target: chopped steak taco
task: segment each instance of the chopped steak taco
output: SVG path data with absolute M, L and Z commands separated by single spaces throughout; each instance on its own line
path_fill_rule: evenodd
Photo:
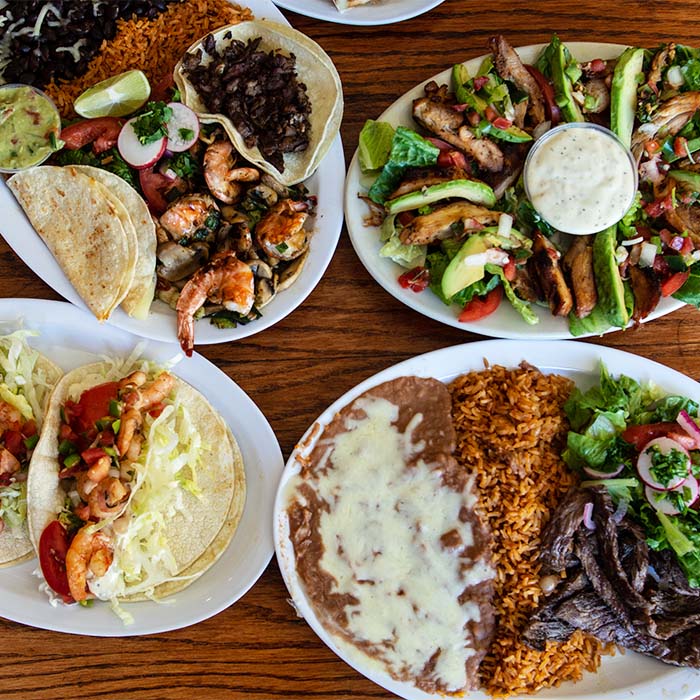
M 37 442 L 47 401 L 52 388 L 61 375 L 61 370 L 49 360 L 27 344 L 26 337 L 31 334 L 26 331 L 18 331 L 0 338 L 0 567 L 12 565 L 31 558 L 34 554 L 27 530 L 26 515 L 27 473 L 30 457 Z
M 343 112 L 342 85 L 336 69 L 330 58 L 318 44 L 292 28 L 266 20 L 252 20 L 221 28 L 192 45 L 175 68 L 174 79 L 181 93 L 183 103 L 198 112 L 202 122 L 216 122 L 223 126 L 238 152 L 245 158 L 286 185 L 297 184 L 309 177 L 317 168 L 339 130 Z
M 245 475 L 241 456 L 232 433 L 215 410 L 199 392 L 167 371 L 161 371 L 146 362 L 98 363 L 72 370 L 58 383 L 49 403 L 43 433 L 32 458 L 28 486 L 29 531 L 39 556 L 42 572 L 50 588 L 66 602 L 81 601 L 94 597 L 110 601 L 157 599 L 186 587 L 216 561 L 228 544 L 241 518 L 245 497 Z

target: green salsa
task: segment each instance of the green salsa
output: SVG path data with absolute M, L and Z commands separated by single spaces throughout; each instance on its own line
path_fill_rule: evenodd
M 0 170 L 20 170 L 38 164 L 63 145 L 59 140 L 60 126 L 60 117 L 54 105 L 46 95 L 31 86 L 11 85 L 0 87 Z

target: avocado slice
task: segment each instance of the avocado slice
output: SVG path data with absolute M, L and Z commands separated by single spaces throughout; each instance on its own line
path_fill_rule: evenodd
M 485 252 L 490 247 L 485 238 L 477 234 L 469 237 L 447 266 L 442 276 L 441 285 L 443 294 L 446 299 L 450 299 L 458 292 L 484 277 L 485 271 L 484 258 L 480 254 Z M 479 257 L 473 260 L 473 256 Z
M 463 179 L 457 179 L 427 187 L 401 196 L 386 202 L 385 206 L 388 214 L 394 214 L 404 211 L 420 208 L 448 198 L 458 198 L 465 199 L 471 202 L 489 207 L 494 206 L 496 202 L 495 194 L 490 186 L 480 181 Z
M 621 55 L 615 67 L 611 87 L 610 118 L 610 127 L 626 147 L 630 147 L 637 105 L 637 89 L 642 73 L 644 53 L 644 48 L 628 47 Z
M 700 192 L 700 173 L 691 171 L 679 170 L 669 170 L 668 175 L 677 181 L 687 186 L 692 188 L 694 192 Z
M 509 142 L 518 143 L 528 142 L 533 140 L 532 136 L 523 130 L 513 125 L 505 129 L 499 128 L 495 126 L 490 122 L 486 120 L 482 120 L 478 126 L 478 130 L 482 135 L 486 135 L 497 139 Z
M 568 66 L 567 49 L 555 36 L 556 40 L 552 39 L 552 53 L 551 76 L 555 89 L 557 103 L 561 109 L 562 115 L 567 122 L 581 122 L 585 121 L 584 117 L 578 104 L 573 97 L 572 83 Z
M 610 325 L 622 328 L 626 327 L 630 319 L 630 313 L 625 302 L 625 293 L 624 286 L 615 257 L 616 240 L 616 224 L 595 234 L 593 245 L 593 263 L 596 287 L 598 295 L 597 307 L 603 314 Z

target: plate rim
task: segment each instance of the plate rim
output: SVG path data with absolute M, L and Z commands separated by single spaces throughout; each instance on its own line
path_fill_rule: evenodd
M 530 326 L 508 305 L 501 305 L 494 315 L 475 322 L 459 322 L 456 313 L 450 313 L 452 306 L 443 305 L 437 298 L 422 302 L 421 295 L 401 288 L 396 281 L 398 274 L 406 269 L 388 259 L 378 257 L 378 240 L 365 240 L 378 232 L 378 227 L 366 227 L 362 225 L 363 214 L 358 203 L 358 192 L 364 188 L 362 184 L 363 176 L 359 167 L 359 149 L 356 147 L 347 170 L 344 194 L 345 224 L 353 249 L 372 279 L 394 298 L 413 311 L 444 325 L 464 331 L 498 339 L 545 340 L 570 340 L 596 337 L 626 330 L 633 326 L 632 320 L 626 329 L 611 327 L 601 333 L 589 332 L 576 337 L 570 333 L 566 319 L 553 317 L 547 312 L 541 312 L 548 324 L 557 324 L 553 330 L 543 330 L 540 324 Z M 385 119 L 386 115 L 400 109 L 431 80 L 449 82 L 451 68 L 446 68 L 411 87 L 391 103 L 375 120 L 379 121 Z M 572 41 L 566 42 L 572 53 L 583 52 L 623 50 L 630 45 L 611 42 Z M 641 323 L 646 323 L 667 315 L 685 306 L 683 302 L 671 297 L 665 297 Z M 533 54 L 545 47 L 546 42 L 514 47 L 518 53 Z M 505 332 L 490 325 L 503 314 L 511 319 L 512 331 L 510 324 Z M 462 62 L 473 70 L 487 54 L 482 54 Z M 386 265 L 386 271 L 391 267 L 393 275 L 390 279 L 382 271 Z M 534 310 L 538 311 L 538 305 L 533 305 Z M 398 122 L 390 120 L 393 125 Z
M 367 390 L 385 381 L 408 374 L 439 379 L 445 383 L 462 373 L 484 368 L 483 359 L 488 360 L 490 365 L 514 366 L 524 361 L 537 366 L 537 357 L 547 373 L 559 371 L 594 375 L 600 362 L 604 361 L 614 375 L 632 370 L 632 375 L 639 380 L 650 380 L 670 391 L 681 391 L 700 400 L 700 384 L 681 372 L 658 362 L 623 350 L 593 343 L 567 340 L 533 340 L 524 344 L 517 339 L 500 338 L 476 341 L 445 347 L 411 357 L 389 366 L 366 378 L 345 392 L 321 412 L 297 442 L 285 465 L 275 496 L 273 529 L 276 560 L 294 607 L 323 643 L 342 660 L 371 681 L 407 700 L 430 700 L 433 696 L 421 691 L 410 683 L 395 681 L 386 673 L 368 671 L 359 658 L 353 658 L 353 651 L 347 652 L 321 624 L 310 606 L 295 572 L 293 547 L 288 538 L 288 521 L 283 507 L 287 483 L 299 470 L 298 455 L 308 452 L 332 417 L 341 409 Z M 641 659 L 641 663 L 655 662 L 664 673 L 663 678 L 642 681 L 622 688 L 595 689 L 585 695 L 567 695 L 566 689 L 577 688 L 575 683 L 567 682 L 557 687 L 544 689 L 536 694 L 511 696 L 512 700 L 539 698 L 543 700 L 617 700 L 623 691 L 640 700 L 656 700 L 655 691 L 672 686 L 678 693 L 675 700 L 692 700 L 700 691 L 700 670 L 673 666 L 630 651 L 602 657 L 601 666 L 596 673 L 584 675 L 603 677 L 607 665 L 623 657 Z M 489 700 L 490 696 L 479 690 L 466 692 L 465 699 Z M 457 372 L 451 370 L 455 364 L 463 365 Z
M 181 602 L 182 610 L 174 622 L 162 613 L 164 604 L 147 601 L 124 604 L 136 619 L 133 626 L 124 625 L 109 609 L 108 602 L 101 605 L 99 616 L 87 617 L 96 610 L 71 609 L 70 624 L 61 624 L 60 618 L 52 617 L 53 609 L 46 594 L 36 592 L 41 581 L 31 575 L 37 565 L 37 559 L 0 569 L 0 585 L 20 578 L 27 581 L 30 597 L 21 608 L 0 607 L 0 617 L 27 626 L 64 633 L 100 637 L 126 637 L 147 635 L 182 629 L 211 618 L 237 602 L 257 583 L 271 561 L 274 551 L 270 518 L 263 514 L 252 515 L 250 497 L 252 482 L 259 493 L 257 505 L 272 514 L 276 484 L 285 464 L 278 439 L 268 420 L 256 403 L 234 380 L 207 358 L 195 352 L 191 358 L 182 358 L 174 372 L 200 391 L 197 384 L 214 383 L 225 388 L 221 396 L 236 402 L 236 411 L 247 418 L 233 423 L 222 411 L 222 416 L 234 435 L 242 451 L 247 453 L 246 469 L 248 518 L 252 518 L 256 527 L 247 535 L 254 543 L 256 555 L 242 585 L 233 592 L 216 597 L 209 596 L 214 577 L 226 579 L 227 550 L 233 546 L 246 514 L 245 506 L 239 527 L 219 559 L 188 588 L 168 598 L 174 601 L 191 598 L 197 599 L 199 608 L 194 613 Z M 70 345 L 55 352 L 88 353 L 94 361 L 101 354 L 96 350 L 83 350 L 79 340 L 79 331 L 85 328 L 83 322 L 91 314 L 65 301 L 22 298 L 1 298 L 0 303 L 0 325 L 14 327 L 21 325 L 27 328 L 57 326 L 70 338 Z M 172 344 L 138 337 L 122 329 L 110 327 L 98 337 L 93 337 L 92 343 L 106 349 L 113 344 L 134 348 L 143 345 L 146 356 L 160 355 L 160 362 L 183 354 Z M 149 624 L 139 623 L 139 609 L 138 605 L 156 621 Z M 251 455 L 249 444 L 257 441 L 265 442 L 265 449 Z M 202 393 L 213 405 L 225 403 L 223 398 Z M 41 349 L 49 358 L 55 360 L 50 351 Z M 70 364 L 76 367 L 85 363 L 80 360 Z M 57 362 L 65 372 L 66 362 Z M 37 341 L 29 338 L 30 345 Z

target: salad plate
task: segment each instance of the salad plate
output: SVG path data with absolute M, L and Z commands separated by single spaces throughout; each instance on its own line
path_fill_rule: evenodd
M 275 4 L 279 7 L 313 18 L 341 24 L 361 26 L 383 25 L 410 19 L 426 12 L 441 4 L 445 0 L 377 0 L 368 4 L 352 8 L 344 12 L 338 12 L 332 0 L 275 0 Z
M 271 522 L 275 486 L 283 467 L 281 450 L 269 423 L 253 401 L 225 374 L 202 356 L 195 353 L 186 363 L 174 345 L 148 340 L 143 340 L 117 328 L 104 326 L 98 334 L 90 331 L 90 314 L 65 302 L 21 299 L 1 299 L 0 304 L 0 330 L 4 334 L 20 328 L 38 332 L 27 341 L 65 370 L 109 357 L 130 355 L 137 348 L 141 355 L 158 362 L 175 362 L 173 372 L 204 394 L 230 427 L 242 452 L 247 480 L 246 504 L 240 524 L 229 545 L 216 563 L 187 588 L 163 602 L 124 603 L 123 608 L 135 618 L 133 624 L 126 625 L 110 609 L 109 604 L 97 604 L 90 607 L 51 605 L 48 596 L 39 589 L 41 579 L 33 574 L 39 565 L 36 559 L 11 567 L 0 569 L 0 616 L 26 625 L 68 633 L 99 636 L 134 636 L 182 628 L 213 616 L 243 596 L 262 574 L 273 554 Z
M 388 258 L 379 257 L 379 251 L 382 246 L 379 227 L 365 225 L 364 221 L 370 211 L 357 194 L 366 194 L 377 174 L 362 174 L 357 150 L 348 169 L 345 188 L 345 218 L 351 242 L 358 256 L 372 277 L 389 293 L 410 308 L 430 318 L 450 326 L 491 337 L 519 339 L 565 339 L 572 338 L 566 318 L 553 316 L 547 307 L 535 305 L 531 307 L 539 320 L 536 324 L 528 325 L 509 303 L 503 303 L 491 314 L 476 321 L 460 322 L 455 308 L 446 305 L 430 291 L 419 293 L 401 287 L 398 282 L 399 275 L 406 270 Z M 417 127 L 411 116 L 411 106 L 414 99 L 424 96 L 424 86 L 433 79 L 439 84 L 451 84 L 451 68 L 426 80 L 403 95 L 377 118 L 394 126 Z M 589 42 L 566 42 L 573 57 L 582 62 L 597 58 L 606 59 L 618 57 L 624 49 L 624 45 Z M 642 323 L 668 314 L 682 307 L 684 303 L 670 296 L 663 298 Z M 546 45 L 533 45 L 515 49 L 524 64 L 533 63 Z M 484 56 L 464 62 L 470 74 L 474 75 L 480 66 Z M 578 337 L 592 336 L 596 332 L 581 333 Z M 611 326 L 604 333 L 620 330 Z
M 337 655 L 360 673 L 392 693 L 408 700 L 427 700 L 432 697 L 409 683 L 396 681 L 373 665 L 361 661 L 360 655 L 348 652 L 321 624 L 312 607 L 296 572 L 294 548 L 289 538 L 289 522 L 286 510 L 286 489 L 301 467 L 299 459 L 309 454 L 325 426 L 330 423 L 339 410 L 369 389 L 387 381 L 410 375 L 435 378 L 446 383 L 465 373 L 484 369 L 484 362 L 514 368 L 524 361 L 547 373 L 554 373 L 571 378 L 579 389 L 586 390 L 598 381 L 600 362 L 604 363 L 613 377 L 623 373 L 641 382 L 652 382 L 668 393 L 678 393 L 700 402 L 700 384 L 680 373 L 656 362 L 622 351 L 592 344 L 563 341 L 533 341 L 526 344 L 509 339 L 479 341 L 447 348 L 414 357 L 390 367 L 362 382 L 342 396 L 322 413 L 303 436 L 287 462 L 278 488 L 274 511 L 274 537 L 277 560 L 295 607 L 322 641 Z M 529 697 L 563 700 L 573 698 L 580 700 L 617 700 L 623 697 L 638 700 L 656 700 L 662 696 L 682 700 L 690 700 L 700 694 L 700 671 L 672 666 L 633 652 L 603 657 L 597 673 L 586 673 L 578 683 L 566 682 L 533 695 L 513 695 L 512 700 L 524 700 Z M 470 700 L 486 700 L 490 696 L 479 690 L 465 693 Z
M 264 308 L 261 317 L 250 323 L 230 328 L 218 328 L 205 319 L 195 324 L 195 344 L 211 344 L 240 340 L 267 329 L 280 321 L 302 304 L 321 279 L 335 251 L 340 235 L 343 220 L 342 199 L 345 165 L 341 137 L 338 133 L 315 173 L 304 182 L 310 193 L 317 197 L 308 258 L 299 276 L 289 288 L 275 296 Z M 3 222 L 0 232 L 7 242 L 30 269 L 64 298 L 82 308 L 87 308 L 50 251 L 36 232 L 4 181 L 0 181 L 0 207 L 4 213 Z M 115 309 L 109 319 L 109 324 L 140 336 L 160 341 L 177 342 L 176 312 L 161 300 L 153 300 L 147 320 L 140 320 L 129 316 L 120 308 Z M 280 11 L 268 0 L 249 0 L 245 3 L 257 18 L 265 18 L 289 25 Z M 98 323 L 94 318 L 85 323 Z

